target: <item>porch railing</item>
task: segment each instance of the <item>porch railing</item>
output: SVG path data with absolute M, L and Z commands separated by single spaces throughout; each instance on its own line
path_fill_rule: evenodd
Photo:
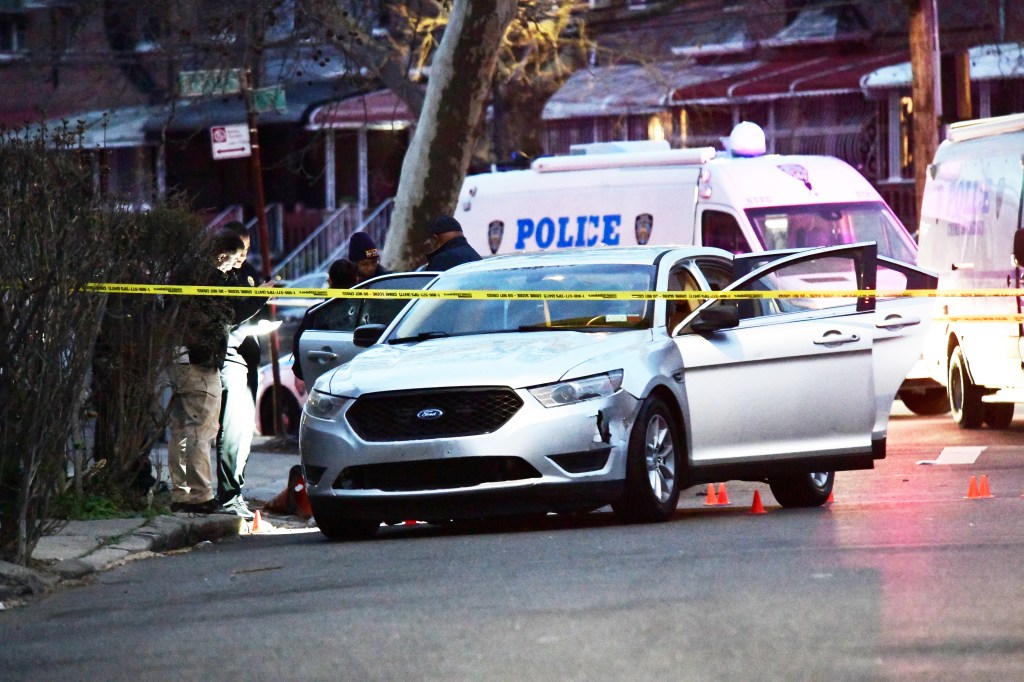
M 335 211 L 329 213 L 317 228 L 301 242 L 272 269 L 272 275 L 275 280 L 291 280 L 307 273 L 320 270 L 322 265 L 339 246 L 347 244 L 348 238 L 358 227 L 358 208 L 352 204 L 346 204 Z
M 265 207 L 264 212 L 266 217 L 269 242 L 269 251 L 272 263 L 274 256 L 281 253 L 284 249 L 284 214 L 283 205 L 279 203 L 271 203 Z M 262 253 L 261 238 L 257 216 L 245 223 L 250 235 L 249 259 L 256 265 L 260 265 L 262 261 Z
M 343 242 L 326 256 L 313 271 L 323 272 L 328 270 L 331 264 L 337 259 L 347 256 L 349 239 L 353 233 L 358 231 L 367 232 L 379 249 L 383 247 L 390 225 L 390 221 L 394 206 L 394 198 L 389 198 L 383 202 L 372 211 L 367 218 L 346 234 Z

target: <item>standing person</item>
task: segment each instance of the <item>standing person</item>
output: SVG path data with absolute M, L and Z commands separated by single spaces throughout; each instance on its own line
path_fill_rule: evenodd
M 360 231 L 352 234 L 349 241 L 348 260 L 356 264 L 357 268 L 357 283 L 389 272 L 380 265 L 380 253 L 372 238 L 365 232 Z
M 218 430 L 218 412 L 221 396 L 220 371 L 226 355 L 228 335 L 234 320 L 234 310 L 228 299 L 211 296 L 192 296 L 185 299 L 179 309 L 183 344 L 168 371 L 172 390 L 169 412 L 170 440 L 168 444 L 168 466 L 171 483 L 171 510 L 205 514 L 217 511 L 219 506 L 211 486 L 210 445 Z M 220 230 L 205 238 L 200 254 L 171 276 L 171 284 L 202 286 L 225 286 L 226 276 L 245 247 L 241 238 L 230 231 Z
M 235 323 L 229 335 L 225 360 L 220 372 L 222 386 L 219 429 L 216 440 L 217 466 L 217 498 L 221 512 L 236 515 L 250 522 L 255 517 L 242 496 L 245 468 L 251 449 L 256 416 L 255 391 L 261 354 L 258 340 L 240 328 L 241 324 L 256 315 L 269 297 L 238 297 L 232 299 Z M 227 287 L 254 287 L 263 279 L 255 267 L 246 260 L 251 240 L 248 229 L 240 221 L 232 221 L 222 228 L 239 236 L 245 246 L 227 275 Z
M 350 288 L 358 282 L 358 266 L 348 259 L 338 259 L 331 264 L 328 273 L 328 287 L 333 289 Z M 307 329 L 312 317 L 312 312 L 321 306 L 325 301 L 311 306 L 305 313 L 301 322 L 293 337 L 293 363 L 292 368 L 293 374 L 300 382 L 304 381 L 300 360 L 299 343 L 302 333 Z
M 460 223 L 453 217 L 446 215 L 436 217 L 429 227 L 430 236 L 427 241 L 427 248 L 432 249 L 428 254 L 428 261 L 423 270 L 430 271 L 443 271 L 460 264 L 481 260 L 481 257 L 469 243 L 465 237 Z

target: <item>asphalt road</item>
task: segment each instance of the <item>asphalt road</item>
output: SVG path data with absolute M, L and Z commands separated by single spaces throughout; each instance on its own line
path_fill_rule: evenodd
M 838 474 L 833 504 L 814 510 L 780 510 L 763 484 L 729 484 L 730 507 L 707 507 L 704 489 L 691 489 L 668 524 L 620 526 L 608 512 L 567 519 L 553 517 L 525 526 L 438 528 L 421 525 L 389 527 L 373 541 L 332 545 L 315 531 L 246 536 L 190 552 L 129 563 L 26 607 L 0 613 L 0 677 L 4 680 L 92 679 L 395 680 L 829 680 L 1024 680 L 1024 497 L 1024 417 L 1005 432 L 960 432 L 945 418 L 918 418 L 896 411 L 890 431 L 889 457 L 873 471 Z M 986 475 L 993 499 L 966 500 L 969 478 Z M 752 516 L 748 509 L 755 488 L 770 513 Z

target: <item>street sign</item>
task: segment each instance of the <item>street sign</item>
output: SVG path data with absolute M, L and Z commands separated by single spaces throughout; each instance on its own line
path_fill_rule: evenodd
M 253 104 L 255 112 L 266 112 L 274 110 L 279 112 L 283 112 L 287 110 L 285 91 L 282 85 L 269 86 L 271 87 L 260 88 L 253 91 Z
M 251 156 L 251 148 L 248 124 L 235 124 L 233 125 L 215 126 L 210 128 L 211 144 L 213 159 L 218 160 L 247 157 Z
M 219 95 L 240 93 L 243 80 L 243 69 L 215 69 L 210 70 L 183 71 L 179 73 L 179 94 L 183 97 L 194 97 L 202 95 Z

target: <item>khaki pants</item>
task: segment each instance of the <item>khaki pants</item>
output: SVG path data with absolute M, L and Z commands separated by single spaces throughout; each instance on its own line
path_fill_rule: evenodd
M 213 497 L 211 485 L 211 444 L 218 431 L 218 418 L 221 399 L 221 385 L 220 374 L 217 369 L 176 362 L 169 367 L 169 375 L 173 393 L 169 409 L 170 441 L 168 445 L 168 464 L 171 483 L 171 501 L 182 503 L 204 503 Z

